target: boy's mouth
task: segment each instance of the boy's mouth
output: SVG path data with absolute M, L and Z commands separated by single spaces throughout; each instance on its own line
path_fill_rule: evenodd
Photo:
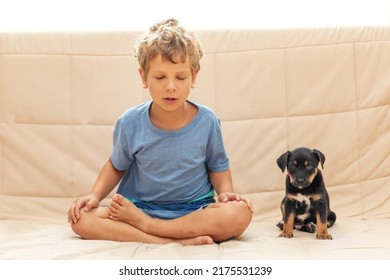
M 163 98 L 163 99 L 166 105 L 172 105 L 176 104 L 178 99 L 176 98 L 170 97 L 167 97 Z

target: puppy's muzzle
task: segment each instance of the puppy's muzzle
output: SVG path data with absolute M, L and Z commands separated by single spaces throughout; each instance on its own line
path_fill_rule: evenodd
M 311 181 L 304 177 L 295 177 L 290 176 L 290 181 L 293 186 L 298 188 L 301 189 L 308 187 L 311 183 Z

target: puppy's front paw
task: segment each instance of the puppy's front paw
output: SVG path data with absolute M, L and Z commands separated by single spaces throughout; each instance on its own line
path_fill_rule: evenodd
M 331 235 L 326 233 L 327 234 L 317 234 L 317 239 L 326 240 L 332 240 L 332 236 Z
M 293 234 L 292 233 L 290 234 L 282 232 L 278 237 L 291 238 L 293 237 Z

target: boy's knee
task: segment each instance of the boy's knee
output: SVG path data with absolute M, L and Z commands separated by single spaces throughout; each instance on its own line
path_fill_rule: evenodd
M 242 229 L 242 232 L 247 228 L 252 220 L 252 213 L 245 202 L 241 201 L 238 203 L 237 217 L 236 217 L 240 224 Z
M 237 237 L 241 235 L 246 229 L 249 225 L 252 219 L 252 213 L 250 209 L 248 207 L 245 202 L 241 201 L 239 202 L 231 202 L 227 210 L 228 210 L 229 221 L 232 221 L 231 224 L 234 227 L 233 232 L 234 237 Z
M 71 224 L 71 229 L 72 227 L 73 232 L 83 238 L 84 232 L 83 222 L 84 221 L 80 220 L 76 223 Z
M 88 230 L 87 222 L 88 216 L 86 212 L 82 211 L 80 211 L 80 218 L 77 223 L 75 223 L 71 224 L 71 227 L 74 233 L 75 233 L 81 237 L 84 238 L 86 238 L 88 234 L 87 230 Z

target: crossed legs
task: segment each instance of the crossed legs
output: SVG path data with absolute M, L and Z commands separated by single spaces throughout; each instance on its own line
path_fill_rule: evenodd
M 104 207 L 96 208 L 88 212 L 81 211 L 81 219 L 76 223 L 72 225 L 73 231 L 85 239 L 96 239 L 120 241 L 127 241 L 163 244 L 175 242 L 185 245 L 196 245 L 211 244 L 215 242 L 221 242 L 236 237 L 240 236 L 250 223 L 252 217 L 252 213 L 244 202 L 231 201 L 226 203 L 215 203 L 202 210 L 196 211 L 180 218 L 169 220 L 165 220 L 153 218 L 143 212 L 132 203 L 119 194 L 114 195 L 108 208 Z

